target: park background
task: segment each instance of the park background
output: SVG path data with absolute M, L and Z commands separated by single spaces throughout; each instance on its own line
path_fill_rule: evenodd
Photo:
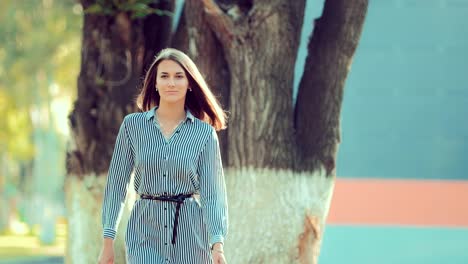
M 468 111 L 468 0 L 377 0 L 370 3 L 361 39 L 346 83 L 341 116 L 342 138 L 338 154 L 337 180 L 320 257 L 320 264 L 350 263 L 468 263 L 468 124 L 467 120 Z M 65 174 L 65 156 L 69 134 L 67 118 L 76 95 L 76 81 L 79 70 L 82 12 L 80 6 L 72 1 L 33 1 L 22 0 L 0 2 L 0 110 L 2 115 L 0 123 L 0 230 L 0 263 L 63 263 L 65 216 L 63 185 Z M 308 22 L 320 15 L 323 1 L 308 0 L 297 63 L 295 80 L 300 80 L 307 51 L 307 40 L 313 29 Z

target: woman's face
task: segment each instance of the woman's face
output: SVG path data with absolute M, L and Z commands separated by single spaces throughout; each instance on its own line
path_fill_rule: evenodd
M 185 102 L 186 93 L 187 93 L 189 82 L 184 70 L 179 64 L 172 60 L 164 60 L 159 63 L 157 71 L 156 86 L 160 96 L 160 100 L 168 103 Z

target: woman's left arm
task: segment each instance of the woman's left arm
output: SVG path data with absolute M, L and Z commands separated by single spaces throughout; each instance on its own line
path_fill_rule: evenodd
M 201 154 L 198 165 L 198 172 L 200 183 L 200 197 L 203 215 L 208 230 L 209 238 L 209 243 L 211 248 L 215 243 L 223 243 L 228 231 L 228 209 L 226 189 L 218 138 L 215 130 L 213 128 L 212 131 Z

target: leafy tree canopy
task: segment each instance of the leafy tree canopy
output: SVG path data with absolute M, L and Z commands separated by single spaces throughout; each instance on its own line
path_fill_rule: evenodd
M 32 1 L 1 0 L 0 5 L 0 43 L 3 43 L 0 47 L 0 111 L 3 115 L 0 119 L 0 156 L 6 152 L 12 160 L 29 160 L 34 154 L 34 148 L 32 140 L 33 124 L 32 110 L 46 107 L 54 98 L 67 96 L 71 99 L 75 97 L 76 78 L 79 70 L 80 44 L 82 17 L 82 7 L 73 0 L 54 0 Z

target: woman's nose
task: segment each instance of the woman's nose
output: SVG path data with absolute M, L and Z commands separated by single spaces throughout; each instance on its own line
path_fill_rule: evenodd
M 168 81 L 169 86 L 175 86 L 175 82 L 173 78 L 169 78 L 169 83 Z

